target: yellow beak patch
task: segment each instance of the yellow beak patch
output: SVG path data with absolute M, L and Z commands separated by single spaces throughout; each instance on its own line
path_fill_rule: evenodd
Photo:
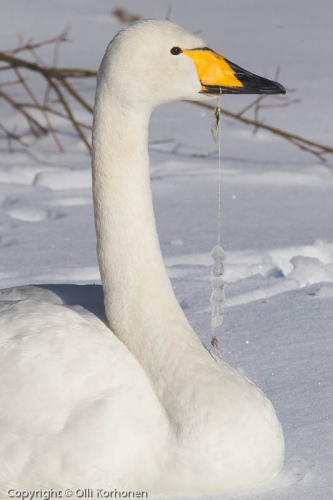
M 194 61 L 199 78 L 204 90 L 206 85 L 212 86 L 231 87 L 243 87 L 243 83 L 235 76 L 235 72 L 226 61 L 223 57 L 210 49 L 206 48 L 202 49 L 188 49 L 183 50 L 183 53 L 190 57 Z

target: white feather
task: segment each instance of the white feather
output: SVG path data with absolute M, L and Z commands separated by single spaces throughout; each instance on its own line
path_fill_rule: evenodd
M 241 374 L 220 360 L 212 357 L 194 333 L 176 300 L 164 267 L 156 230 L 149 182 L 148 125 L 151 112 L 156 105 L 179 99 L 208 99 L 199 92 L 201 88 L 193 61 L 184 54 L 173 56 L 169 50 L 176 45 L 190 49 L 207 45 L 203 40 L 166 21 L 143 21 L 134 24 L 116 36 L 107 49 L 99 72 L 94 119 L 93 146 L 93 183 L 98 252 L 109 329 L 97 316 L 82 308 L 67 306 L 52 291 L 31 287 L 4 291 L 1 296 L 0 323 L 0 422 L 0 487 L 5 492 L 9 487 L 19 489 L 56 488 L 103 488 L 123 490 L 145 490 L 156 493 L 193 493 L 216 492 L 259 483 L 277 474 L 283 465 L 284 443 L 281 428 L 272 405 L 259 389 Z

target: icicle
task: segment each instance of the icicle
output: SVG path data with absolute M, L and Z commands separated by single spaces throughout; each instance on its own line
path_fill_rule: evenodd
M 218 340 L 215 334 L 215 329 L 221 326 L 223 322 L 225 302 L 225 294 L 224 290 L 225 286 L 223 278 L 225 254 L 220 245 L 221 221 L 221 159 L 220 136 L 220 129 L 219 125 L 220 115 L 220 98 L 218 98 L 217 105 L 214 111 L 214 122 L 212 128 L 212 133 L 215 143 L 218 143 L 219 148 L 218 181 L 218 239 L 217 246 L 214 247 L 211 254 L 214 261 L 211 272 L 212 276 L 211 282 L 212 290 L 210 299 L 211 309 L 211 318 L 212 336 L 211 343 L 213 347 L 219 350 Z
M 213 331 L 217 328 L 222 325 L 224 312 L 225 296 L 224 289 L 225 287 L 223 277 L 224 268 L 225 254 L 223 250 L 220 246 L 215 246 L 213 249 L 211 254 L 214 260 L 214 263 L 211 270 L 212 278 L 211 280 L 212 292 L 210 299 L 211 307 L 211 323 Z
M 214 119 L 211 130 L 214 141 L 217 145 L 219 142 L 219 130 L 220 110 L 220 103 L 218 98 L 218 102 L 216 107 L 214 110 Z

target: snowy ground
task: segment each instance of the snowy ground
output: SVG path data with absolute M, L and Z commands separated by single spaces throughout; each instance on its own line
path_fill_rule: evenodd
M 251 130 L 225 118 L 222 122 L 222 244 L 227 253 L 226 274 L 228 305 L 219 338 L 223 358 L 241 370 L 265 391 L 275 406 L 284 429 L 286 441 L 286 461 L 283 473 L 268 485 L 250 491 L 225 494 L 216 498 L 263 500 L 329 500 L 333 495 L 332 365 L 333 345 L 333 159 L 325 164 L 266 132 L 253 135 Z M 89 156 L 80 142 L 62 122 L 56 124 L 67 151 L 63 155 L 57 152 L 50 138 L 41 139 L 27 148 L 15 146 L 15 153 L 9 153 L 6 140 L 0 137 L 0 287 L 34 283 L 61 284 L 56 290 L 74 300 L 78 288 L 70 285 L 100 283 L 95 250 Z M 200 30 L 210 46 L 238 64 L 273 79 L 277 65 L 281 67 L 280 80 L 287 88 L 297 88 L 295 95 L 303 101 L 294 107 L 266 111 L 264 121 L 326 144 L 332 143 L 330 106 L 333 81 L 330 37 L 333 3 L 327 0 L 227 1 L 210 0 L 200 1 L 180 0 L 174 3 L 170 19 L 193 31 Z M 154 111 L 151 126 L 151 140 L 172 139 L 169 143 L 151 145 L 152 185 L 159 233 L 166 264 L 177 295 L 191 323 L 203 341 L 209 343 L 210 251 L 216 241 L 217 177 L 217 156 L 204 156 L 216 149 L 210 130 L 212 116 L 201 108 L 185 103 L 176 103 Z M 112 7 L 120 5 L 145 17 L 165 18 L 169 1 L 59 0 L 2 0 L 0 23 L 2 48 L 14 48 L 18 36 L 40 40 L 56 35 L 70 24 L 72 41 L 60 54 L 61 65 L 96 69 L 107 43 L 122 26 L 111 14 Z M 251 101 L 249 97 L 227 96 L 222 99 L 222 106 L 237 111 Z M 1 104 L 1 120 L 9 127 L 20 123 L 14 112 Z M 77 300 L 86 301 L 91 290 L 88 286 Z M 93 89 L 91 85 L 85 89 L 86 97 L 93 101 Z

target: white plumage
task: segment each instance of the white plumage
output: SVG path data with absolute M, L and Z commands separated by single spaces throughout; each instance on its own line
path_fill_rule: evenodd
M 153 493 L 193 493 L 216 492 L 262 482 L 278 473 L 283 464 L 284 446 L 282 431 L 273 407 L 260 390 L 245 377 L 207 351 L 194 333 L 176 300 L 164 267 L 156 230 L 149 182 L 148 125 L 151 112 L 158 104 L 180 99 L 204 100 L 210 97 L 198 92 L 202 89 L 194 61 L 185 54 L 173 55 L 169 50 L 175 46 L 191 50 L 206 46 L 203 40 L 166 21 L 142 21 L 131 25 L 115 37 L 107 49 L 99 72 L 94 119 L 93 146 L 93 187 L 99 262 L 105 298 L 105 310 L 111 330 L 96 316 L 83 308 L 64 305 L 58 296 L 47 290 L 27 287 L 3 291 L 0 297 L 0 490 L 50 488 L 102 488 L 124 490 L 147 490 Z

